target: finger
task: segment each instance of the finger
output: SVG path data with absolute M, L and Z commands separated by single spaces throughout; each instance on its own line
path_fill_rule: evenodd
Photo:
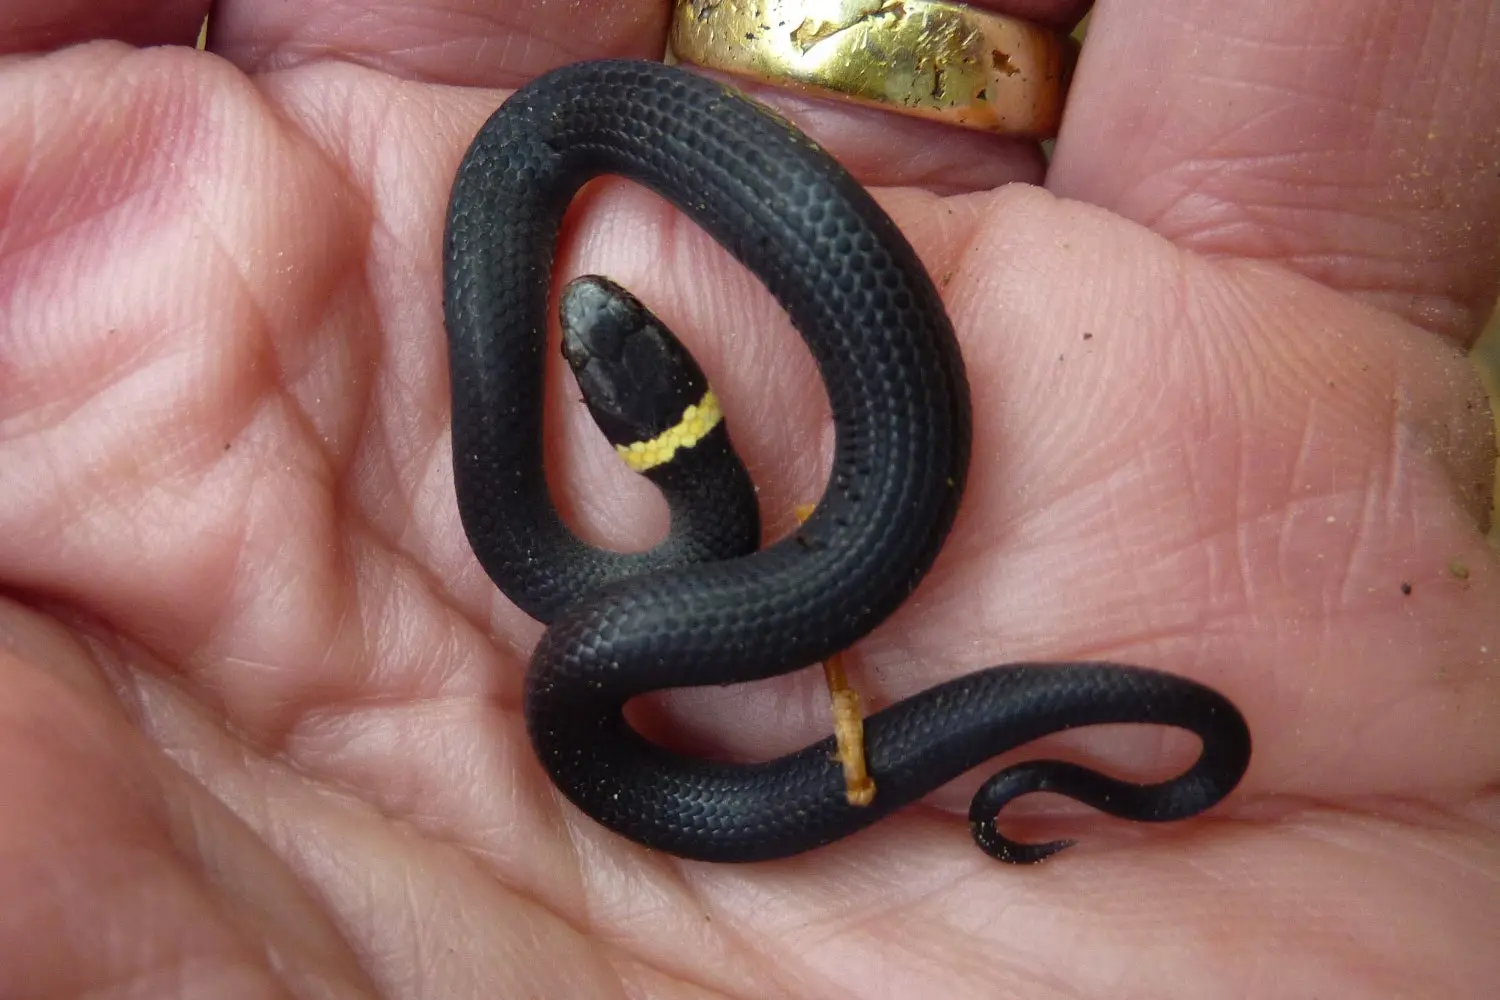
M 952 125 L 805 95 L 765 83 L 712 74 L 781 114 L 814 139 L 867 187 L 916 187 L 941 196 L 987 190 L 1012 182 L 1040 184 L 1045 174 L 1045 160 L 1037 142 L 962 129 Z
M 466 17 L 456 17 L 452 4 L 431 0 L 378 8 L 337 0 L 292 0 L 272 5 L 241 0 L 220 0 L 210 28 L 210 47 L 250 72 L 334 56 L 381 67 L 402 76 L 461 85 L 512 88 L 547 70 L 577 60 L 606 57 L 662 58 L 675 0 L 584 0 L 569 4 L 516 3 L 511 0 L 472 0 Z M 1070 27 L 1087 4 L 1081 0 L 980 0 L 971 6 L 999 11 L 1062 29 Z
M 1313 2 L 1170 0 L 1164 3 L 1103 5 L 1095 12 L 1048 185 L 1057 193 L 1105 206 L 1200 252 L 1272 260 L 1467 344 L 1482 328 L 1500 281 L 1500 23 L 1489 0 L 1436 0 L 1430 3 L 1371 3 L 1366 0 L 1317 0 Z
M 830 99 L 802 97 L 785 88 L 736 80 L 734 84 L 775 108 L 816 139 L 867 185 L 883 187 L 917 187 L 935 194 L 955 194 L 988 190 L 1010 183 L 1042 183 L 1047 164 L 1038 143 L 1032 139 L 998 135 L 910 117 L 891 110 L 864 107 Z M 1089 4 L 1080 0 L 976 0 L 965 6 L 1032 21 L 1059 31 L 1070 30 Z
M 372 66 L 406 78 L 457 85 L 513 89 L 548 69 L 584 58 L 621 57 L 661 59 L 664 49 L 670 7 L 659 0 L 586 0 L 570 3 L 518 3 L 513 0 L 471 0 L 460 15 L 451 2 L 432 0 L 373 6 L 348 0 L 293 0 L 272 4 L 239 0 L 221 0 L 210 26 L 209 47 L 251 73 L 333 58 Z
M 213 0 L 0 0 L 0 54 L 45 51 L 88 40 L 113 39 L 140 45 L 192 44 Z
M 410 78 L 462 85 L 513 89 L 546 70 L 575 60 L 603 57 L 663 58 L 672 4 L 661 0 L 519 5 L 503 0 L 476 5 L 472 18 L 456 20 L 450 8 L 432 2 L 351 15 L 345 5 L 300 0 L 276 5 L 229 2 L 215 14 L 209 46 L 250 73 L 326 59 L 352 60 Z M 916 185 L 941 194 L 980 190 L 1015 181 L 1040 182 L 1045 165 L 1037 144 L 837 102 L 797 95 L 783 88 L 739 80 L 737 85 L 772 105 L 820 141 L 867 185 Z M 981 5 L 1058 25 L 1069 24 L 1082 6 L 1077 0 L 989 0 Z

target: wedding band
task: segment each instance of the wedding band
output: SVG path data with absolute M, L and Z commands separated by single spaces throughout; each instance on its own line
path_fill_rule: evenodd
M 1055 136 L 1078 47 L 1070 37 L 1032 23 L 941 0 L 676 0 L 669 44 L 669 57 L 710 69 L 983 131 L 1040 138 Z

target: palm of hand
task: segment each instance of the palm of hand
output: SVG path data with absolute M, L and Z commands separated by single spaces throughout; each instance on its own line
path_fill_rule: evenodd
M 562 804 L 533 763 L 517 707 L 526 654 L 540 630 L 496 595 L 464 545 L 452 502 L 438 275 L 441 211 L 454 163 L 497 94 L 447 91 L 347 65 L 316 63 L 254 80 L 212 57 L 102 45 L 4 65 L 4 88 L 25 98 L 0 115 L 0 283 L 2 303 L 4 656 L 0 656 L 0 883 L 10 916 L 0 922 L 0 995 L 141 989 L 154 995 L 512 996 L 1215 995 L 1229 982 L 1246 995 L 1473 995 L 1497 968 L 1483 946 L 1500 902 L 1478 873 L 1495 870 L 1500 564 L 1478 529 L 1489 441 L 1473 373 L 1433 330 L 1463 340 L 1496 280 L 1492 257 L 1415 278 L 1401 300 L 1347 295 L 1359 280 L 1293 247 L 1258 265 L 1229 250 L 1139 189 L 1113 196 L 1179 245 L 1106 211 L 1017 187 L 944 198 L 903 188 L 881 196 L 944 285 L 975 388 L 976 445 L 971 487 L 946 555 L 911 603 L 856 651 L 866 696 L 883 703 L 962 671 L 1021 657 L 1107 656 L 1175 669 L 1221 687 L 1244 708 L 1257 737 L 1256 765 L 1229 809 L 1181 828 L 1142 831 L 1082 818 L 1085 848 L 1037 870 L 1003 869 L 972 848 L 960 819 L 938 808 L 910 811 L 849 842 L 786 863 L 733 869 L 680 864 L 612 838 Z M 654 199 L 616 185 L 592 197 L 563 266 L 604 270 L 653 301 L 713 377 L 771 517 L 817 495 L 823 447 L 815 375 L 763 293 Z M 751 756 L 779 752 L 827 732 L 816 682 L 800 676 L 732 692 L 687 692 L 653 705 L 688 737 Z M 584 533 L 616 545 L 643 544 L 662 524 L 649 492 L 614 464 L 557 377 L 554 487 Z M 1154 734 L 1074 740 L 1109 771 L 1147 773 L 1180 757 Z M 1065 135 L 1052 184 L 1109 204 Z M 1105 131 L 1084 75 L 1074 96 L 1079 131 Z M 1463 206 L 1494 232 L 1500 201 L 1492 182 Z

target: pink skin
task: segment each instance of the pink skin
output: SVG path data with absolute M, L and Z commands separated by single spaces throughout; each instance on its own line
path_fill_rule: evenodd
M 1000 867 L 973 848 L 960 815 L 972 779 L 852 840 L 792 861 L 736 869 L 681 863 L 614 839 L 560 801 L 531 758 L 517 704 L 526 655 L 541 630 L 495 592 L 461 539 L 452 495 L 438 253 L 447 186 L 467 140 L 508 89 L 546 67 L 581 57 L 659 52 L 665 2 L 219 3 L 213 55 L 82 39 L 190 42 L 206 2 L 0 0 L 0 185 L 0 926 L 0 997 L 748 997 L 1482 997 L 1500 980 L 1500 560 L 1484 538 L 1494 451 L 1486 399 L 1465 356 L 1500 286 L 1500 16 L 1483 0 L 1165 0 L 1100 7 L 1047 186 L 1028 146 L 795 99 L 778 99 L 870 183 L 942 282 L 975 386 L 976 460 L 959 524 L 935 571 L 906 607 L 849 655 L 856 684 L 878 705 L 971 669 L 1019 657 L 1119 657 L 1214 683 L 1248 713 L 1258 752 L 1242 790 L 1208 818 L 1145 829 L 1038 800 L 1011 821 L 1016 834 L 1067 832 L 1084 845 L 1036 870 Z M 681 333 L 715 382 L 776 534 L 820 488 L 829 442 L 825 406 L 806 355 L 762 289 L 657 199 L 616 182 L 590 193 L 573 218 L 564 270 L 601 269 L 641 294 Z M 827 733 L 826 699 L 815 671 L 742 689 L 675 693 L 641 706 L 645 723 L 718 754 L 764 756 Z M 581 532 L 612 545 L 641 545 L 664 528 L 660 502 L 612 457 L 558 371 L 553 381 L 555 487 Z M 1077 734 L 1052 749 L 1138 776 L 1182 762 L 1181 740 L 1127 731 Z M 1033 0 L 1009 8 L 1066 25 L 1082 6 Z

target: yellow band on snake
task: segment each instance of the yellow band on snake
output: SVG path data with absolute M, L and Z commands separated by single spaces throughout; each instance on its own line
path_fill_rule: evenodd
M 713 391 L 709 389 L 698 403 L 687 407 L 678 423 L 650 440 L 615 446 L 616 450 L 633 471 L 642 473 L 671 461 L 679 450 L 693 447 L 721 422 L 722 416 L 720 405 Z

